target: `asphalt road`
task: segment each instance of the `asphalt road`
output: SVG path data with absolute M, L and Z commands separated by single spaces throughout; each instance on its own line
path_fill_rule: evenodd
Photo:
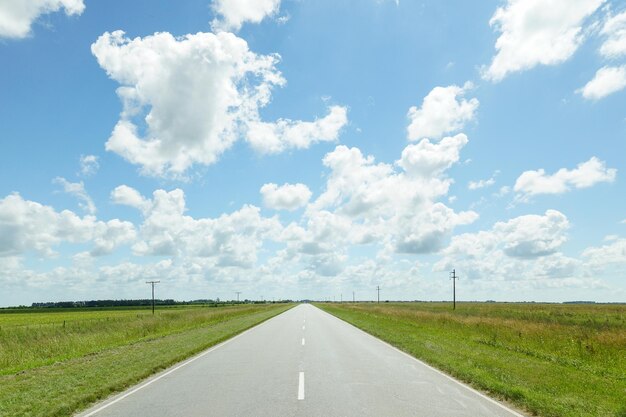
M 306 303 L 296 307 L 236 337 L 168 370 L 125 392 L 109 399 L 80 414 L 81 417 L 140 416 L 163 417 L 252 416 L 256 417 L 309 416 L 323 417 L 410 416 L 440 417 L 521 416 L 513 411 L 346 323 Z

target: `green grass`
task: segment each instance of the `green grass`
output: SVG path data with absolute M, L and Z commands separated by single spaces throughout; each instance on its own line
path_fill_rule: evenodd
M 450 303 L 384 303 L 380 304 L 316 304 L 321 308 L 386 341 L 414 356 L 498 398 L 506 400 L 529 413 L 547 417 L 576 416 L 626 416 L 626 305 L 586 305 L 483 303 L 461 303 L 453 313 Z
M 152 374 L 222 341 L 288 309 L 293 305 L 277 304 L 273 305 L 250 305 L 216 308 L 201 307 L 165 308 L 157 311 L 155 317 L 148 311 L 119 308 L 95 311 L 65 310 L 50 312 L 0 314 L 0 416 L 68 416 L 91 403 L 130 386 Z

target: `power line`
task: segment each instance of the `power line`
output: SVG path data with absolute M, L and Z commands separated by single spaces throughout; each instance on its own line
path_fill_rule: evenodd
M 154 290 L 155 284 L 160 283 L 160 281 L 146 281 L 147 284 L 151 284 L 152 290 L 152 312 L 153 316 L 155 312 L 155 303 Z

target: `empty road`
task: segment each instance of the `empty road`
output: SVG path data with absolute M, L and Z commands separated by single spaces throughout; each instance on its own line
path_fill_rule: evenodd
M 313 416 L 319 417 L 412 416 L 438 417 L 521 416 L 502 405 L 474 391 L 373 337 L 311 305 L 304 304 L 296 307 L 238 336 L 160 374 L 147 381 L 80 414 L 84 417 L 138 416 L 167 417 L 247 416 L 262 417 Z

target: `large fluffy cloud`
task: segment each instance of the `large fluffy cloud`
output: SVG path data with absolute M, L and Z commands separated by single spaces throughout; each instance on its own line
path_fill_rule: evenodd
M 500 34 L 495 45 L 497 51 L 491 63 L 483 72 L 483 78 L 498 82 L 511 73 L 526 70 L 539 65 L 553 65 L 561 63 L 570 58 L 581 44 L 584 38 L 583 27 L 584 21 L 603 4 L 606 0 L 554 0 L 547 3 L 543 0 L 508 0 L 506 5 L 497 9 L 490 21 L 490 25 L 495 27 Z
M 4 0 L 0 2 L 0 37 L 13 38 L 26 38 L 30 33 L 32 24 L 38 17 L 42 15 L 59 11 L 63 9 L 66 15 L 79 15 L 84 11 L 85 7 L 83 0 Z
M 542 194 L 561 194 L 573 188 L 587 188 L 601 182 L 613 182 L 616 177 L 617 170 L 613 168 L 607 168 L 604 162 L 595 157 L 591 157 L 588 161 L 578 164 L 577 168 L 571 170 L 563 168 L 551 175 L 545 173 L 543 169 L 527 171 L 523 172 L 516 181 L 514 189 L 518 194 L 517 201 L 528 201 L 531 196 Z
M 44 256 L 51 256 L 55 254 L 54 248 L 64 242 L 73 243 L 83 243 L 92 242 L 92 255 L 102 255 L 110 252 L 118 246 L 125 243 L 130 243 L 135 237 L 135 229 L 132 223 L 115 219 L 107 222 L 99 221 L 93 216 L 80 217 L 68 210 L 57 212 L 52 207 L 24 199 L 18 194 L 12 194 L 0 200 L 0 256 L 20 255 L 30 252 L 35 252 Z
M 132 163 L 139 165 L 145 174 L 180 176 L 194 164 L 211 164 L 239 138 L 248 138 L 256 149 L 267 152 L 275 152 L 290 147 L 305 147 L 318 140 L 334 140 L 346 121 L 344 108 L 331 108 L 329 116 L 310 123 L 281 120 L 274 124 L 260 121 L 259 108 L 269 104 L 272 88 L 286 83 L 275 66 L 280 58 L 276 55 L 259 55 L 250 51 L 246 42 L 230 33 L 199 33 L 176 38 L 168 33 L 158 33 L 143 38 L 127 39 L 122 31 L 102 34 L 92 46 L 92 52 L 110 77 L 122 85 L 116 90 L 125 108 L 106 145 L 106 149 L 117 153 Z
M 505 222 L 498 222 L 489 230 L 472 233 L 467 233 L 454 236 L 449 246 L 442 251 L 443 257 L 433 268 L 438 271 L 445 271 L 454 268 L 460 269 L 468 278 L 475 279 L 491 278 L 496 279 L 518 279 L 544 277 L 564 277 L 572 275 L 578 262 L 562 255 L 558 251 L 567 238 L 566 232 L 569 228 L 569 223 L 565 215 L 555 210 L 548 210 L 542 215 L 524 215 Z
M 472 83 L 467 83 L 462 87 L 454 85 L 446 87 L 435 87 L 424 99 L 422 105 L 419 109 L 414 106 L 409 109 L 408 114 L 410 123 L 407 129 L 408 140 L 418 140 L 424 138 L 437 139 L 443 135 L 459 131 L 468 122 L 474 119 L 479 102 L 476 98 L 467 99 L 463 98 L 466 92 L 472 88 Z
M 130 187 L 124 186 L 116 188 L 112 195 L 114 201 L 143 209 L 144 219 L 141 225 L 138 242 L 132 247 L 136 255 L 149 255 L 175 257 L 186 259 L 201 258 L 210 259 L 213 266 L 225 266 L 252 267 L 257 260 L 257 252 L 264 240 L 271 237 L 275 238 L 280 234 L 281 226 L 276 218 L 265 218 L 261 216 L 259 208 L 247 205 L 237 211 L 214 218 L 194 218 L 185 214 L 186 208 L 184 193 L 179 188 L 171 191 L 156 190 L 151 200 L 146 199 Z
M 239 30 L 244 22 L 258 23 L 262 21 L 265 17 L 275 15 L 279 10 L 281 0 L 215 0 L 212 5 L 213 11 L 221 17 L 212 20 L 212 28 L 216 30 L 222 30 L 226 31 L 233 30 Z

